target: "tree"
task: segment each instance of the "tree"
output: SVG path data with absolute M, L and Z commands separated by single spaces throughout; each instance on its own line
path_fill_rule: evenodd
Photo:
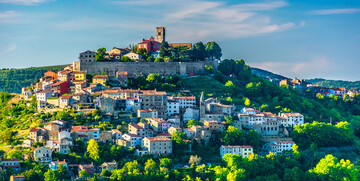
M 199 61 L 203 61 L 207 56 L 206 48 L 205 47 L 203 43 L 202 42 L 198 42 L 194 44 L 192 52 L 193 52 L 193 59 Z
M 196 165 L 200 164 L 201 160 L 201 157 L 200 157 L 196 155 L 195 156 L 191 155 L 190 157 L 189 164 L 195 164 Z
M 87 178 L 89 175 L 85 169 L 81 169 L 83 170 L 79 171 L 79 177 L 82 178 Z
M 106 48 L 99 48 L 95 54 L 95 60 L 98 61 L 105 61 L 106 59 L 105 60 L 105 55 L 107 55 L 106 52 Z
M 232 125 L 233 121 L 233 117 L 231 116 L 224 116 L 224 118 L 225 120 L 228 125 Z
M 164 58 L 160 57 L 158 57 L 153 61 L 156 62 L 164 62 Z
M 44 173 L 44 181 L 56 181 L 57 179 L 55 173 L 52 169 L 48 169 L 48 171 Z
M 360 173 L 358 169 L 348 160 L 343 160 L 343 159 L 339 161 L 337 158 L 331 155 L 326 155 L 325 158 L 321 159 L 319 163 L 317 164 L 315 168 L 314 168 L 308 171 L 311 173 L 315 173 L 323 180 L 358 180 L 360 177 Z
M 200 125 L 202 125 L 202 122 L 198 120 L 192 119 L 190 119 L 187 124 L 188 129 L 189 128 L 193 126 Z
M 100 175 L 102 176 L 109 177 L 111 176 L 111 172 L 109 170 L 105 169 L 103 170 L 102 171 Z
M 224 133 L 223 139 L 226 145 L 241 145 L 245 144 L 245 135 L 244 131 L 239 129 L 232 126 L 229 126 L 227 130 Z
M 96 161 L 99 159 L 99 147 L 97 141 L 95 139 L 91 139 L 88 143 L 87 150 L 88 155 L 89 153 L 90 158 L 91 158 Z
M 251 130 L 246 134 L 245 138 L 246 136 L 246 142 L 247 144 L 252 146 L 255 150 L 256 149 L 260 146 L 260 136 L 256 131 L 252 130 Z
M 154 62 L 155 58 L 154 60 L 154 57 L 150 56 L 145 60 L 148 62 Z
M 222 54 L 221 50 L 222 51 L 220 47 L 216 42 L 212 41 L 213 42 L 209 42 L 205 44 L 206 48 L 207 55 L 213 59 L 220 59 L 222 55 Z
M 233 82 L 229 80 L 225 83 L 225 87 L 226 91 L 227 92 L 232 95 L 233 94 L 235 93 L 235 89 L 236 87 L 233 83 Z
M 163 41 L 161 45 L 159 54 L 161 58 L 162 57 L 163 58 L 171 56 L 170 47 L 168 43 L 169 42 Z
M 156 162 L 151 159 L 148 159 L 145 164 L 145 167 L 144 168 L 147 174 L 149 174 L 153 172 L 157 169 L 156 166 L 157 168 Z
M 245 98 L 244 106 L 245 105 L 246 106 L 250 106 L 251 104 L 250 100 L 247 98 Z
M 159 166 L 161 167 L 165 167 L 166 168 L 171 169 L 173 165 L 173 163 L 172 159 L 166 158 L 162 158 L 161 157 Z

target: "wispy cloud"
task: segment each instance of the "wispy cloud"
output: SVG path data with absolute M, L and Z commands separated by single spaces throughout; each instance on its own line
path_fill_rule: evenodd
M 15 19 L 21 16 L 21 14 L 15 11 L 7 11 L 3 12 L 0 12 L 0 25 L 2 25 L 14 22 L 14 18 Z
M 345 9 L 331 9 L 317 10 L 311 11 L 310 14 L 322 15 L 326 15 L 341 14 L 352 14 L 360 12 L 360 9 L 356 8 L 349 8 Z
M 0 0 L 0 3 L 16 4 L 23 5 L 31 5 L 47 2 L 52 1 L 54 0 Z
M 213 1 L 197 0 L 153 0 L 156 2 L 145 0 L 120 0 L 111 2 L 124 8 L 129 7 L 141 8 L 141 11 L 137 9 L 138 13 L 145 13 L 147 19 L 143 20 L 130 17 L 123 19 L 122 23 L 131 24 L 142 24 L 150 29 L 154 27 L 153 22 L 157 22 L 157 24 L 167 26 L 168 30 L 168 39 L 174 41 L 197 41 L 207 39 L 211 39 L 215 40 L 246 37 L 284 31 L 294 28 L 298 28 L 304 25 L 304 23 L 298 25 L 294 22 L 273 23 L 272 18 L 262 11 L 273 11 L 288 5 L 287 1 L 265 1 L 260 3 L 232 4 L 227 4 L 226 2 L 218 0 Z M 149 8 L 143 8 L 139 6 L 148 6 Z
M 10 44 L 12 45 L 9 45 L 5 48 L 0 51 L 0 55 L 4 55 L 11 52 L 16 49 L 16 45 L 14 44 Z

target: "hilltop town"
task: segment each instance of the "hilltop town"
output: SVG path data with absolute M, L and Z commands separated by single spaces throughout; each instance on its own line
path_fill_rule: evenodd
M 4 115 L 16 131 L 5 132 L 1 140 L 7 148 L 0 160 L 1 167 L 12 180 L 26 180 L 55 178 L 61 180 L 142 180 L 146 179 L 153 180 L 199 180 L 211 177 L 211 180 L 241 180 L 250 179 L 280 180 L 284 178 L 292 180 L 288 174 L 305 174 L 307 178 L 314 178 L 313 172 L 305 170 L 316 166 L 315 162 L 305 161 L 309 156 L 298 151 L 314 150 L 318 147 L 339 146 L 348 146 L 354 143 L 354 131 L 350 123 L 344 121 L 341 113 L 337 114 L 328 104 L 343 104 L 357 101 L 359 94 L 355 91 L 348 91 L 343 88 L 321 87 L 296 78 L 292 80 L 252 76 L 250 69 L 243 60 L 221 60 L 221 48 L 214 42 L 204 43 L 166 43 L 165 27 L 156 27 L 156 39 L 152 36 L 131 47 L 121 48 L 114 47 L 110 52 L 101 47 L 97 52 L 89 50 L 79 53 L 79 60 L 59 71 L 48 70 L 39 80 L 28 87 L 23 87 L 21 95 L 2 94 L 0 103 L 4 108 Z M 287 170 L 280 173 L 275 173 L 279 165 Z M 348 169 L 355 170 L 354 165 L 347 162 Z M 17 127 L 12 121 L 16 119 L 22 123 Z M 191 90 L 185 89 L 187 84 L 192 84 Z M 324 128 L 331 130 L 324 134 Z M 268 102 L 274 102 L 275 106 L 271 106 Z M 350 112 L 358 108 L 348 108 Z M 21 111 L 21 115 L 12 112 Z M 308 163 L 302 169 L 302 163 Z M 253 163 L 259 164 L 255 169 Z M 221 89 L 216 88 L 220 83 Z M 258 171 L 244 171 L 253 169 Z

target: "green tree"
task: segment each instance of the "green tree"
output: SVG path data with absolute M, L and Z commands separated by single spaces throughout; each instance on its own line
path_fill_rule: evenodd
M 187 127 L 190 128 L 193 126 L 202 125 L 202 122 L 198 120 L 192 119 L 190 119 L 187 124 Z
M 222 55 L 222 51 L 220 47 L 216 42 L 212 41 L 213 42 L 209 42 L 205 44 L 206 48 L 207 55 L 213 59 L 220 59 Z
M 57 181 L 57 178 L 55 173 L 52 169 L 48 169 L 48 171 L 44 173 L 44 181 Z
M 160 57 L 158 57 L 153 61 L 156 62 L 164 62 L 164 58 Z
M 172 159 L 166 158 L 160 158 L 160 162 L 159 166 L 162 167 L 164 167 L 170 169 L 173 167 L 173 163 Z
M 91 158 L 96 161 L 98 161 L 100 157 L 99 156 L 99 146 L 96 140 L 95 139 L 91 139 L 88 143 L 87 150 L 88 155 L 89 153 L 90 158 Z
M 168 43 L 169 42 L 163 41 L 161 45 L 159 54 L 162 58 L 171 56 L 170 47 Z
M 250 106 L 251 104 L 250 100 L 247 98 L 245 98 L 244 106 L 245 105 L 246 106 Z
M 81 178 L 85 178 L 89 177 L 89 175 L 85 169 L 81 169 L 83 170 L 79 171 L 79 177 Z
M 232 81 L 228 80 L 225 84 L 225 88 L 227 93 L 231 94 L 231 95 L 235 93 L 236 84 L 235 86 Z
M 148 62 L 154 62 L 155 58 L 154 60 L 154 57 L 150 56 L 145 60 Z
M 229 126 L 227 130 L 223 133 L 223 139 L 226 145 L 241 145 L 245 144 L 245 135 L 244 131 L 239 129 L 232 126 Z
M 321 159 L 319 163 L 317 164 L 315 168 L 314 168 L 308 171 L 311 173 L 315 173 L 323 180 L 347 180 L 354 181 L 359 179 L 360 177 L 360 173 L 358 169 L 348 160 L 343 160 L 343 159 L 339 161 L 337 158 L 331 155 L 326 155 L 325 158 Z
M 198 42 L 194 44 L 192 52 L 193 52 L 193 59 L 199 61 L 203 61 L 207 56 L 206 48 L 205 47 L 203 43 L 202 42 Z
M 99 48 L 95 54 L 95 60 L 98 61 L 105 61 L 106 60 L 105 57 L 107 55 L 106 52 L 106 48 Z

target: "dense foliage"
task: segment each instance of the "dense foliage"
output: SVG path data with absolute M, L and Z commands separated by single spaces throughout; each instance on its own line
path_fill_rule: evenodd
M 316 79 L 312 79 L 306 80 L 309 82 L 313 84 L 319 84 L 319 86 L 331 87 L 343 87 L 347 89 L 348 90 L 359 90 L 360 88 L 360 81 L 352 81 L 334 80 L 330 80 L 315 78 Z
M 348 122 L 340 122 L 335 125 L 328 123 L 321 123 L 316 121 L 310 124 L 306 123 L 303 125 L 295 125 L 292 135 L 293 140 L 302 148 L 307 148 L 311 146 L 321 147 L 349 145 L 353 141 L 354 137 L 354 132 L 351 126 Z

